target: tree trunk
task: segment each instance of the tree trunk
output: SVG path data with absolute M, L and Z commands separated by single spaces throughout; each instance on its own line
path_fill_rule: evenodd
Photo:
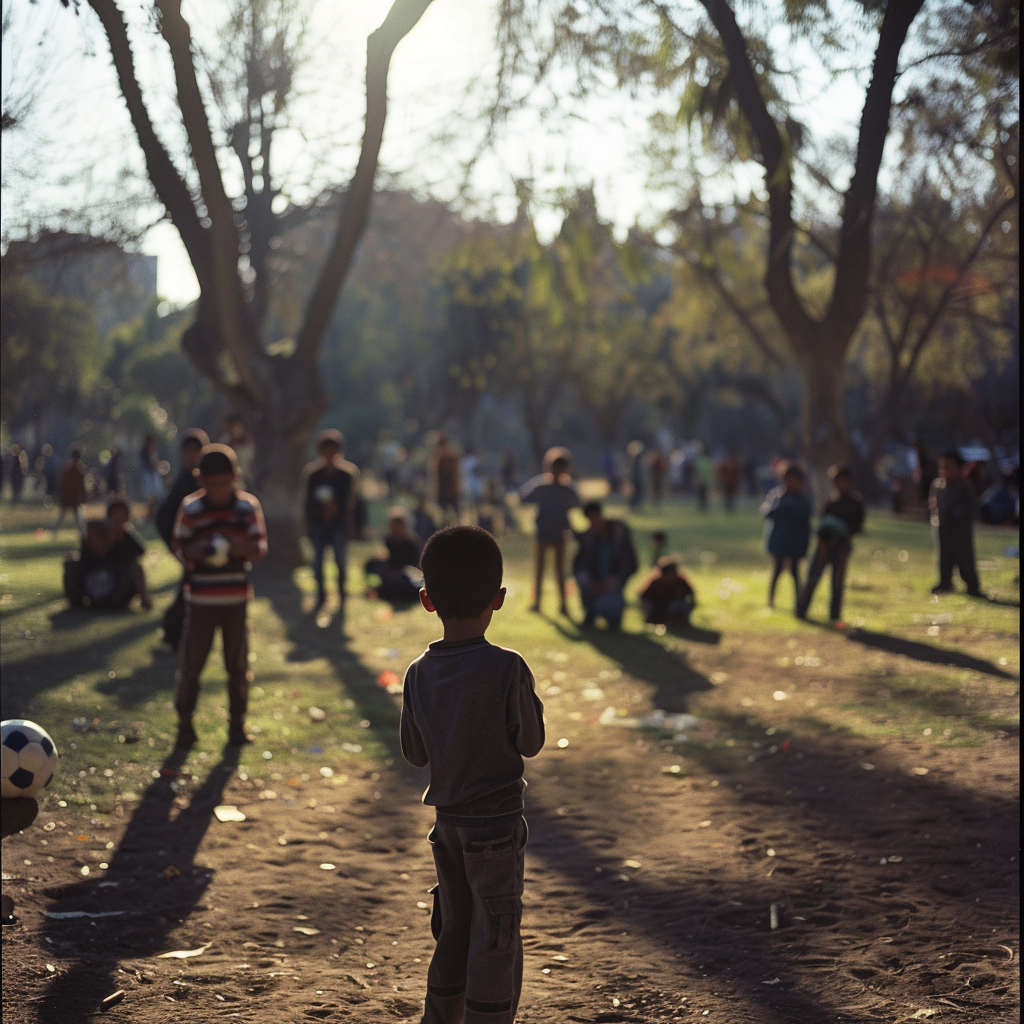
M 820 346 L 818 354 L 802 361 L 803 406 L 802 435 L 803 455 L 807 462 L 812 485 L 813 500 L 819 504 L 825 500 L 829 491 L 827 472 L 830 465 L 847 461 L 849 453 L 849 444 L 845 426 L 842 403 L 844 377 L 843 354 L 845 346 Z

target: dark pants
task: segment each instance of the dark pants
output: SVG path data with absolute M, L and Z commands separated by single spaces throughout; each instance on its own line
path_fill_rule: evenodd
M 528 831 L 525 819 L 512 815 L 497 825 L 458 826 L 438 819 L 429 834 L 438 880 L 431 926 L 437 945 L 428 970 L 428 990 L 421 1024 L 513 1024 L 522 988 L 523 952 L 520 934 L 524 880 L 524 857 Z
M 940 526 L 936 531 L 936 541 L 938 552 L 939 586 L 952 589 L 952 575 L 955 566 L 971 595 L 979 592 L 980 586 L 975 560 L 973 533 L 970 527 L 963 529 L 944 530 Z
M 343 601 L 345 597 L 347 534 L 343 522 L 339 520 L 330 524 L 309 523 L 308 534 L 314 548 L 313 570 L 320 598 L 324 598 L 325 588 L 323 566 L 326 548 L 330 546 L 333 551 L 339 579 L 339 596 Z
M 802 618 L 806 615 L 817 585 L 827 566 L 831 566 L 831 595 L 829 616 L 831 620 L 838 621 L 841 617 L 841 613 L 847 563 L 853 546 L 849 540 L 839 540 L 827 541 L 819 539 L 816 551 L 809 570 L 805 586 L 798 602 L 797 615 Z
M 222 635 L 224 662 L 228 675 L 229 716 L 231 725 L 240 726 L 244 724 L 248 698 L 248 668 L 247 601 L 228 605 L 206 605 L 187 603 L 184 626 L 179 651 L 179 666 L 174 705 L 181 723 L 190 722 L 198 699 L 200 675 L 210 652 L 215 633 L 219 627 Z
M 172 647 L 178 648 L 183 631 L 186 606 L 184 595 L 184 580 L 179 585 L 174 602 L 167 609 L 162 618 L 162 625 L 164 642 Z
M 792 575 L 794 583 L 797 604 L 799 608 L 801 586 L 799 577 L 800 557 L 772 555 L 773 563 L 768 592 L 768 603 L 770 607 L 774 606 L 775 594 L 778 580 L 787 567 Z

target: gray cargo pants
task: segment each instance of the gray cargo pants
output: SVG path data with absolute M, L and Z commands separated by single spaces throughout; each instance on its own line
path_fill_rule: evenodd
M 510 814 L 486 824 L 461 825 L 438 817 L 429 835 L 437 873 L 431 928 L 437 943 L 428 971 L 428 988 L 422 1024 L 513 1024 L 522 987 L 523 953 L 520 931 L 524 882 L 524 858 L 528 832 L 524 817 Z

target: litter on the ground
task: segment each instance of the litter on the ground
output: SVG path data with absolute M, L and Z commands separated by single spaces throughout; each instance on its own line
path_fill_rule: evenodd
M 225 822 L 239 822 L 247 820 L 245 814 L 238 809 L 236 805 L 219 805 L 214 808 L 214 814 L 218 821 Z
M 195 949 L 189 950 L 179 950 L 171 951 L 156 955 L 156 958 L 161 958 L 184 959 L 200 955 L 206 951 L 212 943 L 207 943 Z
M 697 728 L 700 720 L 695 716 L 683 713 L 669 713 L 660 709 L 656 709 L 642 716 L 631 716 L 620 714 L 614 707 L 608 706 L 598 719 L 601 725 L 612 725 L 635 729 L 658 729 L 668 731 L 680 731 Z
M 61 920 L 79 918 L 101 918 L 125 915 L 125 911 L 92 912 L 78 911 L 54 912 L 48 911 L 44 914 L 49 918 L 56 920 Z

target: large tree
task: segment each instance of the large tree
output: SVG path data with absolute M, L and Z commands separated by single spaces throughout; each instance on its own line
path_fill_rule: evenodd
M 763 282 L 779 331 L 803 378 L 803 451 L 816 469 L 849 454 L 842 399 L 847 354 L 869 308 L 874 260 L 874 224 L 883 158 L 895 121 L 904 142 L 940 119 L 944 106 L 954 100 L 956 117 L 945 117 L 947 133 L 931 132 L 931 151 L 962 151 L 958 176 L 943 183 L 952 192 L 971 190 L 985 170 L 977 152 L 993 145 L 1017 119 L 1016 84 L 1019 76 L 1018 5 L 1010 0 L 939 4 L 922 15 L 923 0 L 858 0 L 842 10 L 807 0 L 739 8 L 724 0 L 587 0 L 567 5 L 525 1 L 504 5 L 504 84 L 558 72 L 568 62 L 579 75 L 579 92 L 591 92 L 610 82 L 648 91 L 660 107 L 656 121 L 660 136 L 678 153 L 696 135 L 700 141 L 687 177 L 715 165 L 718 190 L 728 186 L 730 171 L 753 165 L 760 167 L 762 186 L 750 191 L 736 181 L 736 202 L 751 198 L 768 220 Z M 813 86 L 801 73 L 812 52 L 826 75 L 864 81 L 859 119 L 853 139 L 816 138 L 795 114 Z M 806 288 L 809 248 L 829 268 L 826 293 Z M 507 87 L 496 109 L 510 107 Z
M 286 0 L 239 0 L 230 8 L 227 24 L 242 62 L 232 74 L 230 61 L 208 61 L 209 79 L 201 84 L 199 51 L 178 0 L 154 0 L 152 15 L 172 61 L 177 110 L 187 143 L 187 153 L 174 153 L 162 139 L 138 77 L 128 22 L 114 0 L 88 0 L 106 34 L 119 83 L 154 191 L 184 243 L 200 286 L 195 320 L 182 339 L 186 353 L 248 424 L 256 443 L 254 488 L 260 494 L 279 554 L 292 555 L 297 531 L 299 483 L 311 436 L 328 402 L 317 364 L 321 343 L 367 220 L 386 117 L 388 68 L 395 47 L 419 20 L 431 0 L 395 0 L 381 26 L 367 38 L 365 127 L 358 162 L 340 205 L 331 245 L 304 308 L 294 339 L 268 338 L 264 329 L 273 300 L 273 252 L 283 234 L 304 212 L 284 201 L 276 182 L 273 145 L 276 129 L 284 124 L 296 70 L 295 24 L 301 7 Z M 212 127 L 211 105 L 235 112 L 223 134 Z M 231 188 L 234 175 L 225 172 L 231 163 L 243 186 Z

